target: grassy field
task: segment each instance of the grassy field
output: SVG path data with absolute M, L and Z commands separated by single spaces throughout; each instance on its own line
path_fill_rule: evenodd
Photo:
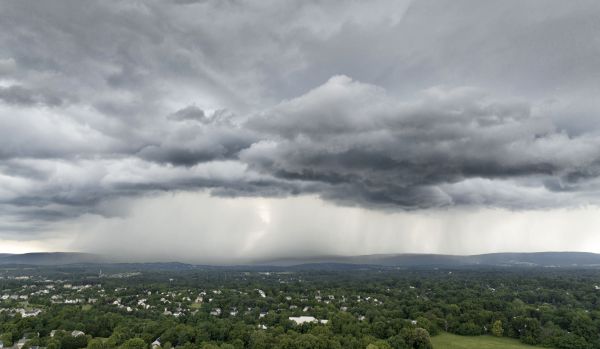
M 459 336 L 447 333 L 443 333 L 433 337 L 431 339 L 434 349 L 525 349 L 540 348 L 534 346 L 526 345 L 521 343 L 517 340 L 506 338 L 499 338 L 491 336 L 481 336 L 475 337 L 463 336 Z

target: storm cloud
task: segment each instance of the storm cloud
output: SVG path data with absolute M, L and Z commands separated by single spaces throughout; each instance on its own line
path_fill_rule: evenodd
M 218 197 L 281 198 L 303 196 L 318 197 L 334 205 L 391 212 L 453 208 L 497 208 L 519 210 L 581 207 L 600 204 L 600 103 L 596 97 L 600 90 L 599 4 L 595 1 L 509 1 L 499 2 L 461 1 L 291 2 L 269 1 L 89 1 L 46 1 L 5 1 L 0 4 L 0 236 L 17 240 L 44 233 L 45 225 L 66 222 L 88 215 L 108 217 L 125 215 L 106 203 L 125 198 L 154 197 L 161 193 L 206 191 Z

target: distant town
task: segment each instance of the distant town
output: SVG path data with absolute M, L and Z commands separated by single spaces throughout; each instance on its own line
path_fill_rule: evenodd
M 75 266 L 0 266 L 0 348 L 27 349 L 89 349 L 252 348 L 442 348 L 436 342 L 457 334 L 459 338 L 485 335 L 503 340 L 561 348 L 575 348 L 572 343 L 595 346 L 600 318 L 596 305 L 600 303 L 600 273 L 596 270 L 566 270 L 523 268 L 500 271 L 493 268 L 441 269 L 377 269 L 327 270 L 323 265 L 321 270 L 268 271 L 224 269 L 166 270 L 160 268 L 112 267 L 102 271 L 100 264 Z M 560 280 L 556 286 L 548 286 L 548 280 Z

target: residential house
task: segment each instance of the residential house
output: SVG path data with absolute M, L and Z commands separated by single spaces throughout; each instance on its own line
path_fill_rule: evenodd
M 74 337 L 83 336 L 86 334 L 83 331 L 75 330 L 71 332 L 71 336 Z

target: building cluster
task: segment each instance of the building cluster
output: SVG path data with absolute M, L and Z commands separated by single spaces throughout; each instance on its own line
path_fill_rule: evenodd
M 122 273 L 111 276 L 103 274 L 93 278 L 74 280 L 58 280 L 25 276 L 12 278 L 20 286 L 9 289 L 0 289 L 0 311 L 11 315 L 25 317 L 39 316 L 45 309 L 38 304 L 60 304 L 90 308 L 96 306 L 113 307 L 115 311 L 126 313 L 145 313 L 179 318 L 191 316 L 201 311 L 212 317 L 242 317 L 256 320 L 261 328 L 268 328 L 270 315 L 284 312 L 291 315 L 288 319 L 298 325 L 308 323 L 325 324 L 329 321 L 318 314 L 317 308 L 326 308 L 344 312 L 354 312 L 358 320 L 365 320 L 365 314 L 357 313 L 353 310 L 365 303 L 377 306 L 385 304 L 380 295 L 366 294 L 340 294 L 336 289 L 307 289 L 297 288 L 289 292 L 281 291 L 280 287 L 237 289 L 222 287 L 193 288 L 173 286 L 173 279 L 166 284 L 150 288 L 145 288 L 125 280 L 121 282 L 115 280 L 141 275 L 137 273 Z M 259 277 L 265 280 L 267 285 L 275 285 L 295 283 L 300 285 L 303 281 L 292 273 L 243 273 L 239 275 L 241 282 L 250 277 Z M 105 278 L 114 278 L 110 282 Z

